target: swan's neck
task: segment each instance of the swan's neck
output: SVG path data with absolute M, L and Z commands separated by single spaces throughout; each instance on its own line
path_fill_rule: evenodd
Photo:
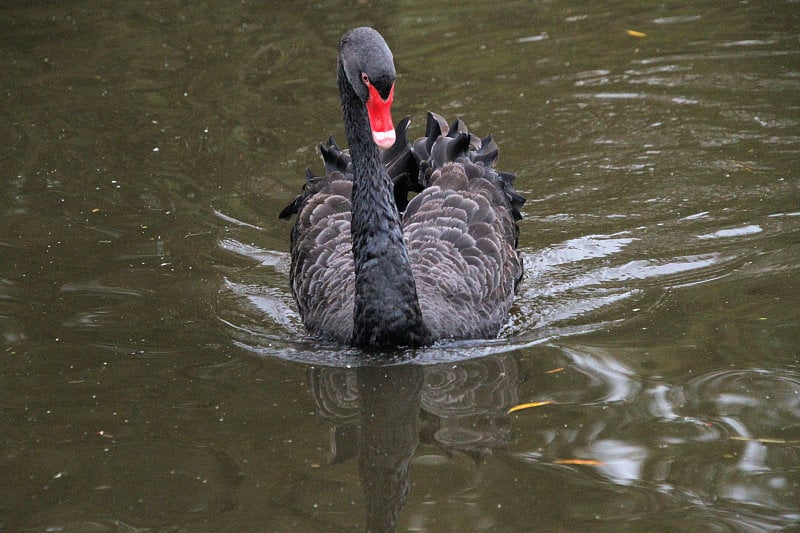
M 422 319 L 413 275 L 404 242 L 400 218 L 393 196 L 392 183 L 380 158 L 377 146 L 373 142 L 366 109 L 353 91 L 342 72 L 340 72 L 340 89 L 346 134 L 352 159 L 354 175 L 351 230 L 355 265 L 355 295 L 353 345 L 365 347 L 418 346 L 428 344 L 431 336 Z

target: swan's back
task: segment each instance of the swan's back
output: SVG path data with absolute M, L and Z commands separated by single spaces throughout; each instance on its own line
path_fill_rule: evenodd
M 424 322 L 436 339 L 493 337 L 507 320 L 516 286 L 522 275 L 522 262 L 517 250 L 519 209 L 524 201 L 513 189 L 514 175 L 495 171 L 497 147 L 490 137 L 481 139 L 469 133 L 465 125 L 457 120 L 449 127 L 442 117 L 429 112 L 426 135 L 411 145 L 407 142 L 408 119 L 397 125 L 397 144 L 381 155 L 394 183 L 395 201 L 401 211 L 404 235 Z M 330 140 L 321 149 L 326 165 L 326 177 L 315 177 L 309 171 L 303 192 L 280 215 L 283 219 L 296 213 L 298 217 L 292 235 L 291 288 L 303 320 L 310 334 L 347 344 L 352 340 L 355 291 L 355 270 L 351 239 L 351 216 L 352 168 L 349 156 Z

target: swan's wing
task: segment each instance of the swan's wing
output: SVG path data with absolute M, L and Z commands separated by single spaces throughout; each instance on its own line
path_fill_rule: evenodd
M 425 136 L 414 141 L 411 151 L 420 169 L 410 188 L 421 192 L 409 204 L 404 216 L 404 229 L 424 319 L 436 337 L 484 337 L 496 334 L 506 321 L 516 287 L 522 275 L 522 261 L 516 249 L 520 211 L 525 199 L 514 190 L 514 174 L 494 170 L 499 150 L 491 135 L 482 139 L 469 131 L 466 125 L 458 118 L 450 125 L 439 115 L 429 112 Z
M 350 343 L 353 327 L 354 278 L 354 264 L 350 234 L 352 180 L 335 170 L 325 178 L 318 178 L 311 186 L 307 186 L 295 207 L 298 217 L 292 233 L 291 248 L 292 261 L 290 275 L 291 288 L 303 321 L 311 334 L 342 343 Z
M 440 169 L 449 162 L 453 162 L 461 158 L 468 160 L 481 168 L 483 177 L 495 185 L 506 198 L 514 219 L 518 221 L 521 217 L 521 209 L 526 199 L 514 190 L 515 175 L 507 172 L 497 171 L 495 167 L 499 152 L 498 145 L 490 135 L 482 139 L 469 131 L 464 122 L 457 118 L 449 127 L 444 117 L 429 111 L 427 119 L 426 135 L 414 141 L 411 151 L 419 170 L 418 175 L 411 180 L 410 190 L 421 191 L 431 184 L 431 176 L 436 169 Z
M 507 320 L 516 285 L 522 274 L 522 261 L 516 250 L 517 231 L 512 206 L 500 187 L 485 177 L 485 169 L 461 157 L 458 163 L 449 163 L 431 173 L 426 188 L 410 202 L 404 216 L 404 235 L 413 269 L 423 318 L 436 338 L 474 338 L 494 335 Z

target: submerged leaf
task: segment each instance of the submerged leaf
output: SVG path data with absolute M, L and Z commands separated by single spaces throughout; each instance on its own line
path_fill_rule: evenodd
M 603 466 L 606 464 L 600 461 L 588 459 L 580 459 L 574 458 L 572 459 L 556 459 L 552 462 L 555 464 L 574 465 L 599 466 Z
M 770 438 L 754 438 L 738 436 L 731 436 L 729 439 L 734 440 L 750 442 L 757 442 L 763 444 L 796 444 L 800 443 L 800 440 L 789 440 Z
M 510 408 L 508 411 L 509 414 L 520 410 L 536 407 L 552 404 L 554 403 L 551 399 L 546 401 L 532 402 L 529 403 L 519 404 Z

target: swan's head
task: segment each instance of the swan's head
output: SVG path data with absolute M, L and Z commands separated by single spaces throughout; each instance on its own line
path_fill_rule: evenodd
M 383 149 L 389 148 L 394 144 L 396 136 L 390 112 L 392 103 L 395 78 L 395 70 L 392 53 L 382 36 L 372 28 L 360 27 L 347 32 L 341 39 L 339 50 L 339 62 L 353 91 L 366 106 L 374 142 Z

